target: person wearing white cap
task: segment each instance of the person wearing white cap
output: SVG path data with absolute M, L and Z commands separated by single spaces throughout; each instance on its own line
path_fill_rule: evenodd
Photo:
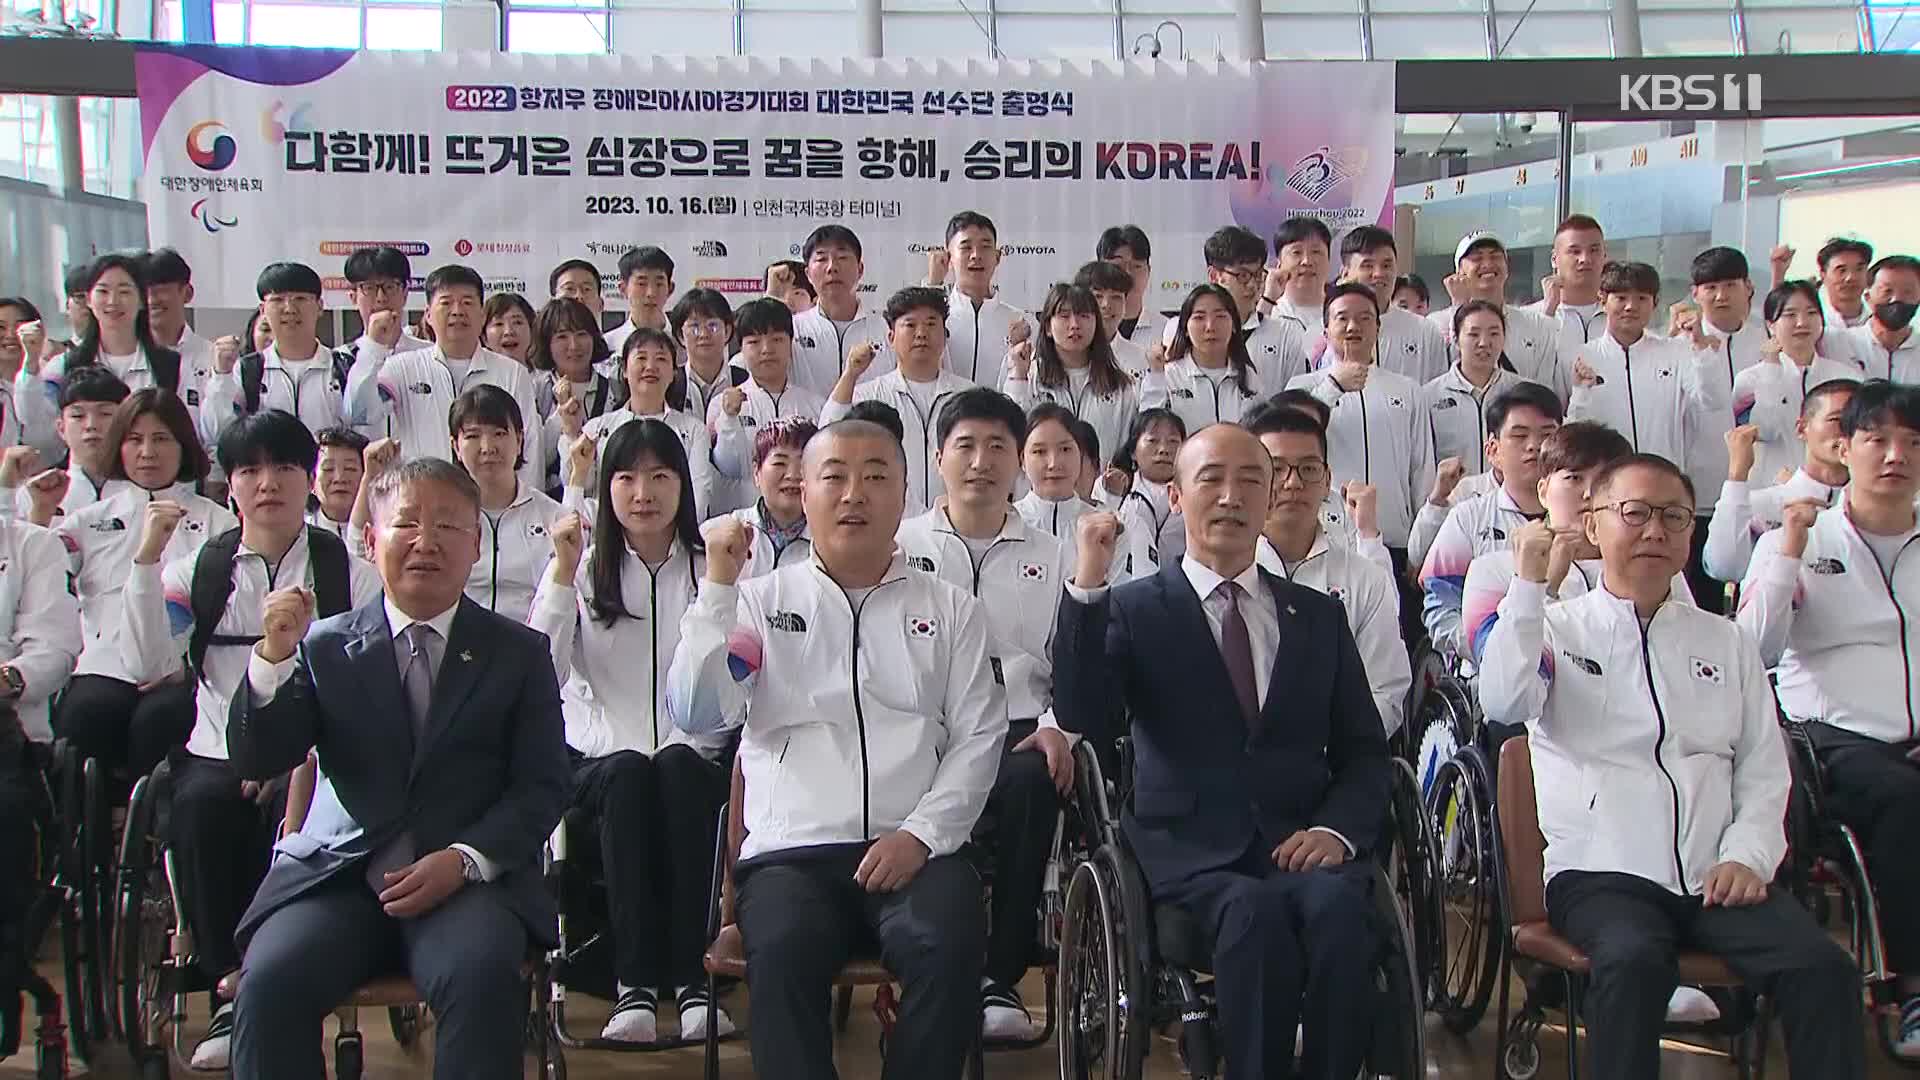
M 1507 321 L 1506 335 L 1507 355 L 1517 373 L 1525 379 L 1551 387 L 1565 399 L 1571 392 L 1569 357 L 1563 362 L 1558 345 L 1561 330 L 1556 320 L 1535 310 L 1506 304 L 1505 294 L 1509 273 L 1508 253 L 1502 238 L 1490 231 L 1475 231 L 1462 238 L 1456 248 L 1456 272 L 1445 279 L 1445 286 L 1454 306 L 1475 298 L 1502 305 Z M 1450 336 L 1453 323 L 1453 306 L 1429 314 L 1426 318 Z

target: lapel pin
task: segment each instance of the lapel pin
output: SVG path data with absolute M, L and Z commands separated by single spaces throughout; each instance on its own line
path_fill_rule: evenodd
M 1289 605 L 1285 608 L 1288 615 L 1297 615 L 1296 607 Z
M 472 652 L 463 650 L 460 655 L 461 660 L 464 662 L 471 662 L 473 658 Z

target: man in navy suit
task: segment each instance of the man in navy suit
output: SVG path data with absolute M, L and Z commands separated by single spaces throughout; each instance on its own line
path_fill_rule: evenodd
M 556 911 L 541 878 L 541 846 L 561 816 L 571 786 L 557 683 L 544 636 L 463 599 L 463 587 L 479 554 L 479 493 L 463 470 L 442 459 L 420 458 L 393 467 L 372 482 L 371 549 L 385 588 L 381 600 L 311 626 L 314 596 L 298 586 L 270 593 L 245 688 L 235 695 L 228 736 L 232 765 L 243 778 L 264 780 L 295 768 L 317 747 L 321 778 L 302 832 L 285 837 L 237 935 L 244 954 L 231 1061 L 235 1080 L 322 1080 L 321 1026 L 325 1015 L 363 981 L 399 970 L 411 975 L 436 1017 L 435 1076 L 441 1080 L 520 1078 L 527 990 L 520 972 L 529 939 L 549 947 L 556 937 Z
M 1181 448 L 1169 501 L 1186 518 L 1187 554 L 1149 577 L 1104 589 L 1119 527 L 1112 514 L 1090 513 L 1079 521 L 1078 561 L 1055 634 L 1055 710 L 1061 727 L 1101 740 L 1117 736 L 1117 717 L 1129 715 L 1136 762 L 1133 796 L 1122 827 L 1155 901 L 1185 908 L 1211 942 L 1225 1054 L 1234 1077 L 1294 1077 L 1294 1031 L 1304 1025 L 1303 1076 L 1321 1080 L 1352 1078 L 1363 1063 L 1370 1036 L 1372 972 L 1377 953 L 1371 871 L 1362 864 L 1386 822 L 1390 776 L 1386 738 L 1340 601 L 1258 570 L 1256 544 L 1273 495 L 1273 466 L 1260 441 L 1236 424 L 1209 426 Z

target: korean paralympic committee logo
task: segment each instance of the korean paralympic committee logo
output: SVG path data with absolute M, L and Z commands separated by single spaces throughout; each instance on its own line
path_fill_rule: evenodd
M 218 121 L 199 122 L 190 128 L 185 139 L 187 153 L 191 161 L 202 170 L 216 172 L 227 169 L 237 157 L 237 144 L 233 137 L 227 134 L 225 125 Z
M 208 207 L 210 200 L 202 198 L 191 205 L 190 214 L 194 219 L 200 222 L 209 234 L 218 233 L 223 229 L 237 227 L 238 219 L 219 216 L 219 212 Z

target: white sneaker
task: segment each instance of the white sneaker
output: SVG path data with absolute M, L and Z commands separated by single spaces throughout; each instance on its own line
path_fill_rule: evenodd
M 225 1071 L 229 1066 L 230 1045 L 233 1028 L 233 1003 L 225 1003 L 217 1009 L 204 1036 L 194 1048 L 189 1062 L 190 1068 L 196 1071 Z
M 1894 1044 L 1894 1054 L 1905 1061 L 1920 1060 L 1920 995 L 1906 1000 L 1902 1007 L 1898 1037 Z
M 680 990 L 677 996 L 680 1013 L 680 1039 L 684 1041 L 703 1040 L 707 1037 L 709 1018 L 713 1018 L 717 1036 L 724 1037 L 733 1034 L 737 1029 L 726 1010 L 716 1005 L 708 998 L 704 987 L 687 987 Z
M 993 1041 L 1024 1041 L 1034 1038 L 1034 1025 L 1016 989 L 989 981 L 982 988 L 983 1017 L 982 1024 L 983 1039 Z
M 1711 1022 L 1720 1018 L 1721 1012 L 1710 996 L 1697 987 L 1683 985 L 1676 988 L 1669 1000 L 1666 1019 L 1668 1023 L 1701 1024 Z
M 655 993 L 650 989 L 632 989 L 622 993 L 601 1034 L 601 1038 L 612 1041 L 647 1044 L 656 1042 L 658 1037 Z

